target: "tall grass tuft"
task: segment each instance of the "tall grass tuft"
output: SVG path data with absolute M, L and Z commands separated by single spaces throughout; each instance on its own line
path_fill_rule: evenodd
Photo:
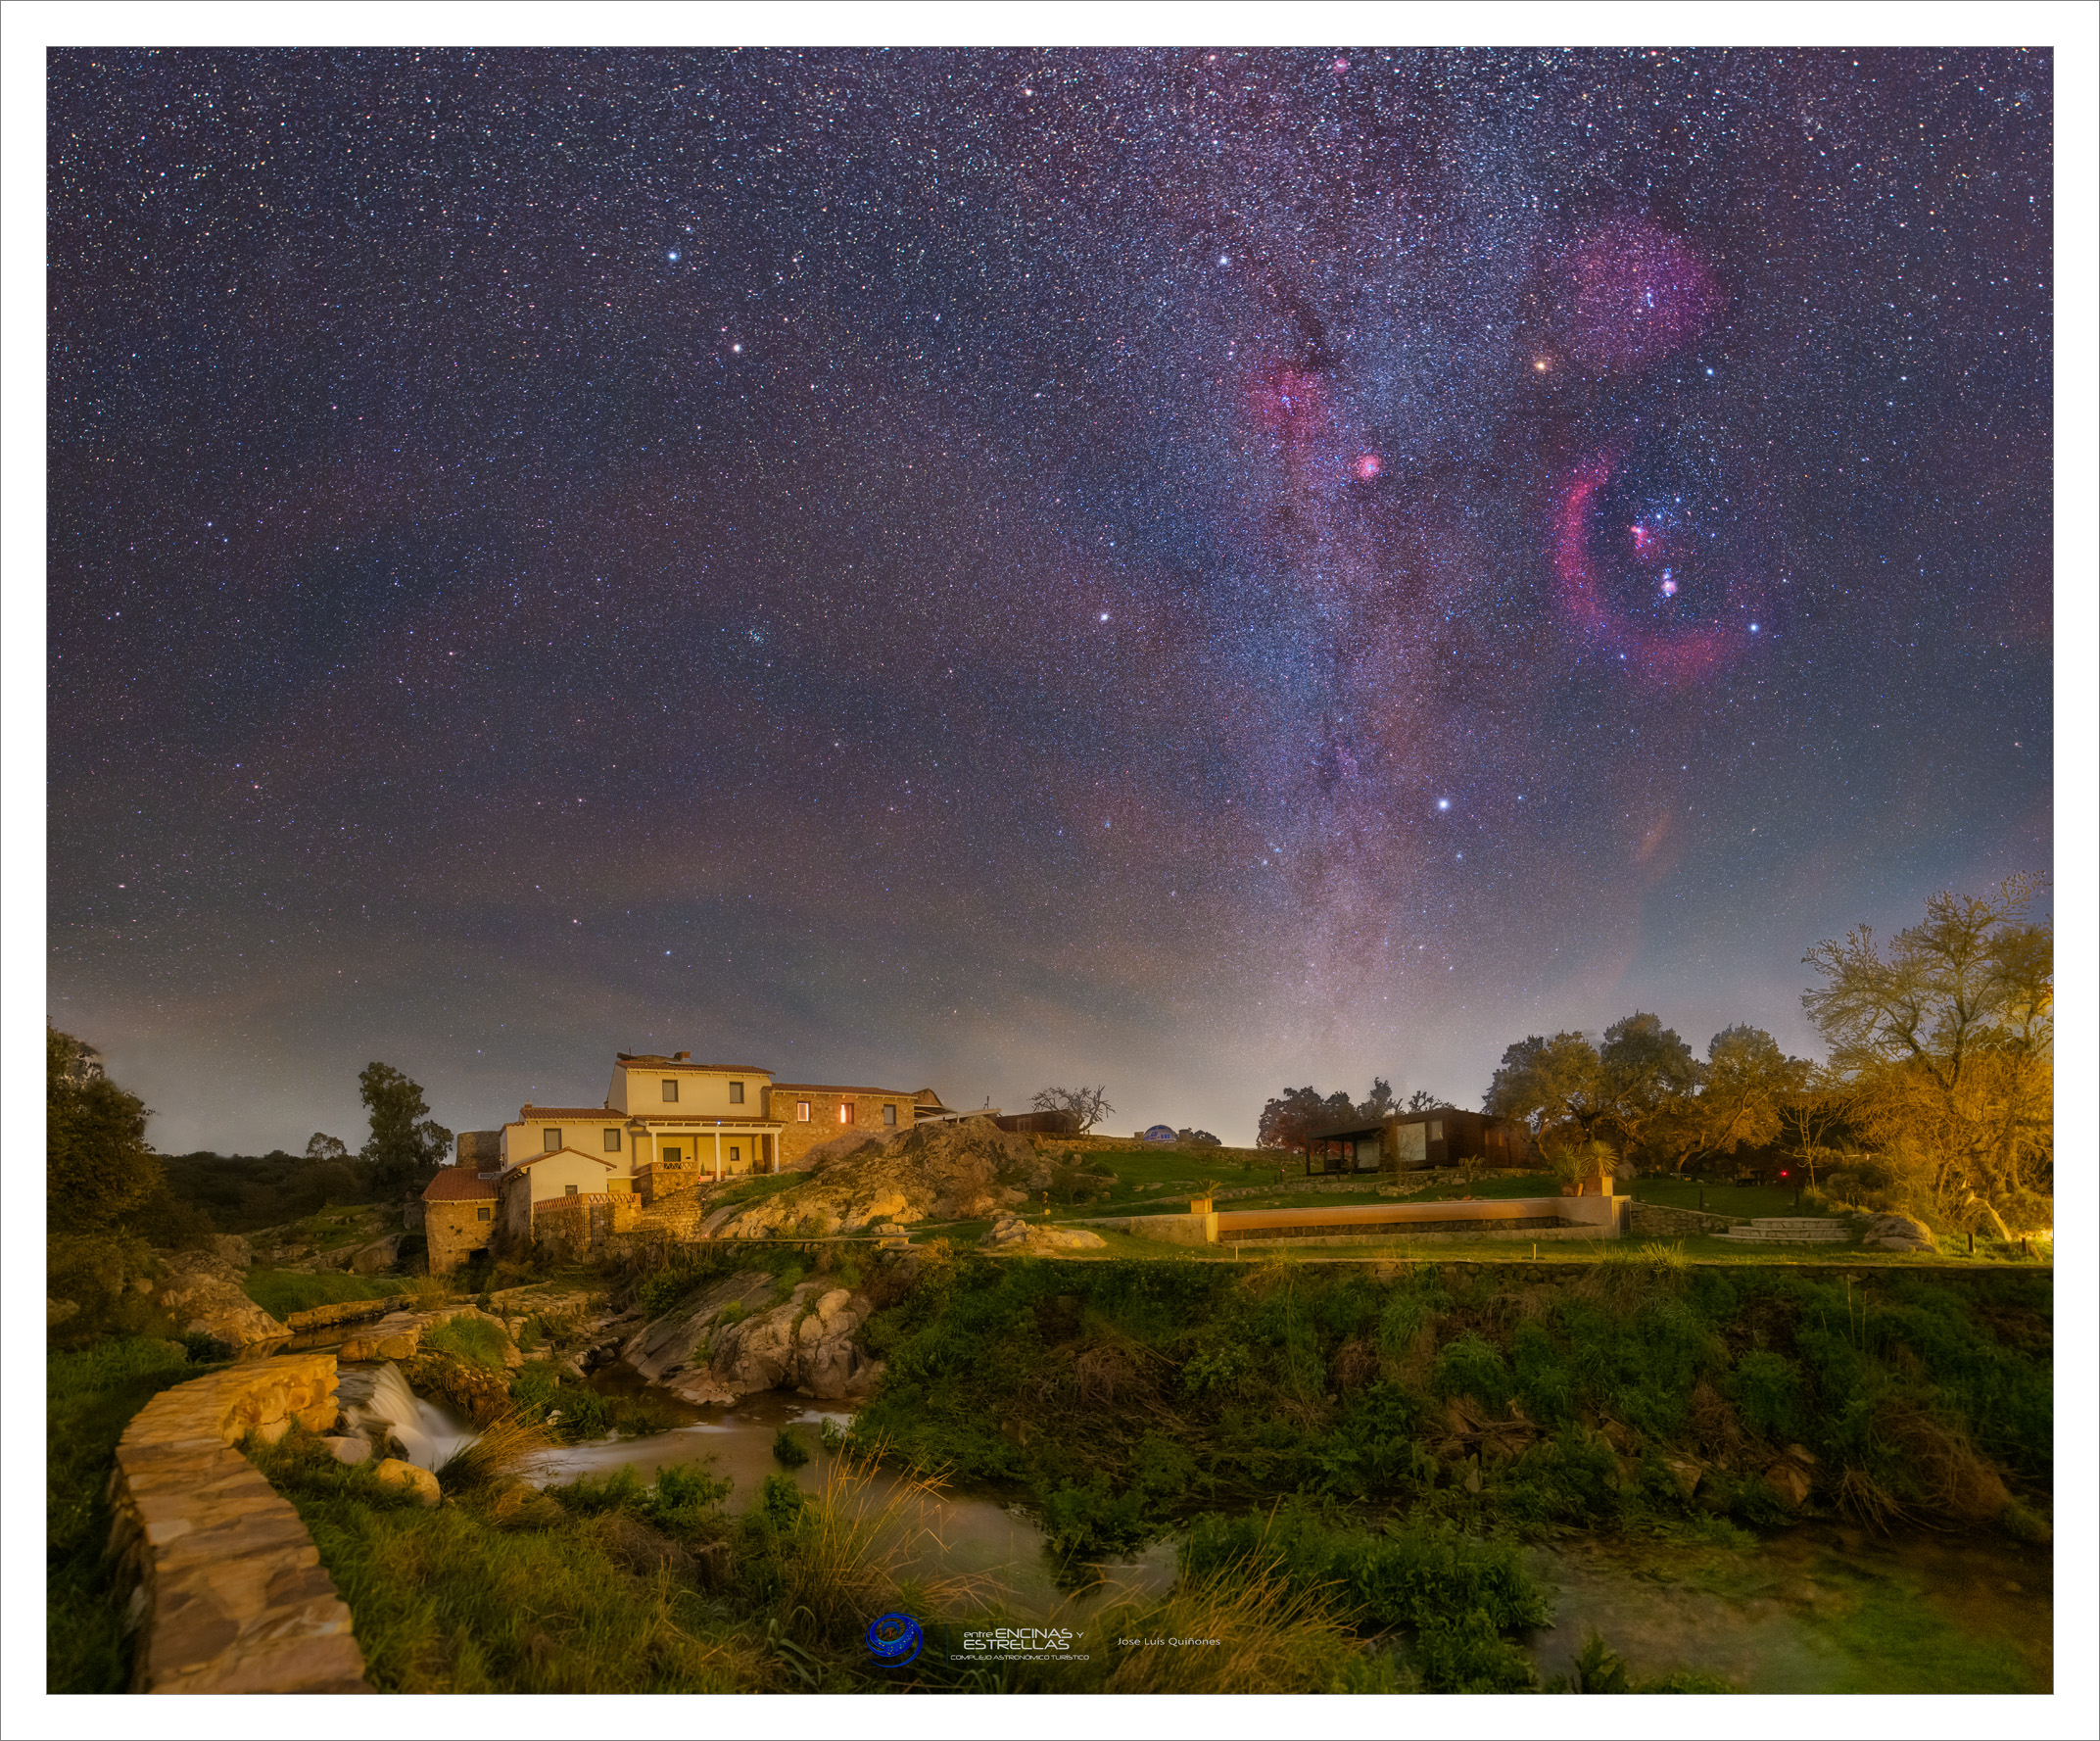
M 442 1490 L 456 1493 L 485 1489 L 504 1479 L 518 1476 L 532 1461 L 550 1446 L 551 1438 L 544 1425 L 515 1408 L 496 1419 L 475 1438 L 462 1445 L 435 1472 Z
M 1346 1689 L 1351 1667 L 1366 1653 L 1350 1628 L 1332 1613 L 1321 1587 L 1298 1587 L 1278 1570 L 1242 1566 L 1184 1580 L 1164 1600 L 1106 1609 L 1092 1623 L 1097 1640 L 1124 1637 L 1162 1640 L 1161 1644 L 1122 1648 L 1100 1690 L 1118 1693 L 1244 1694 L 1339 1692 Z
M 779 1610 L 790 1617 L 788 1626 L 810 1641 L 835 1641 L 855 1631 L 880 1615 L 910 1603 L 923 1612 L 959 1613 L 980 1606 L 998 1590 L 990 1580 L 967 1575 L 912 1576 L 939 1536 L 929 1517 L 941 1484 L 933 1477 L 876 1478 L 876 1456 L 841 1455 L 830 1461 L 821 1489 L 807 1496 L 794 1517 L 781 1528 L 773 1549 L 780 1579 Z

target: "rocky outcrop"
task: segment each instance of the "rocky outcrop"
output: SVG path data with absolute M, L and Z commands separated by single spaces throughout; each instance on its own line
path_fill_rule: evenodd
M 1935 1251 L 1936 1242 L 1931 1229 L 1923 1222 L 1913 1217 L 1892 1213 L 1875 1215 L 1866 1224 L 1862 1244 L 1865 1248 L 1900 1251 Z
M 1106 1242 L 1099 1234 L 1080 1229 L 1029 1223 L 1010 1213 L 1000 1218 L 981 1241 L 984 1246 L 998 1251 L 1049 1255 L 1074 1250 L 1105 1247 Z
M 288 1314 L 283 1323 L 293 1331 L 331 1327 L 338 1324 L 356 1322 L 384 1316 L 398 1308 L 398 1302 L 392 1299 L 345 1301 L 323 1305 Z
M 1803 1446 L 1795 1444 L 1789 1446 L 1784 1456 L 1766 1468 L 1763 1474 L 1764 1481 L 1790 1509 L 1799 1509 L 1807 1500 L 1813 1487 L 1816 1457 Z
M 775 1302 L 773 1278 L 752 1270 L 714 1285 L 633 1333 L 622 1347 L 622 1357 L 644 1378 L 692 1403 L 729 1402 L 758 1391 L 786 1387 L 827 1400 L 864 1392 L 881 1373 L 880 1363 L 871 1362 L 852 1338 L 873 1308 L 867 1297 L 820 1280 L 797 1284 L 787 1300 Z
M 461 1413 L 476 1427 L 485 1427 L 511 1407 L 507 1375 L 446 1352 L 424 1351 L 409 1358 L 402 1367 L 403 1376 L 418 1394 L 441 1398 Z
M 47 1330 L 57 1327 L 77 1314 L 80 1309 L 78 1303 L 72 1300 L 47 1297 Z
M 1049 1185 L 1053 1165 L 1026 1136 L 1002 1131 L 987 1117 L 905 1129 L 888 1138 L 840 1139 L 803 1157 L 810 1177 L 746 1207 L 733 1203 L 708 1216 L 705 1233 L 722 1237 L 848 1233 L 883 1222 L 904 1225 L 927 1220 L 965 1220 L 987 1216 L 1020 1203 Z
M 423 1336 L 435 1327 L 462 1317 L 481 1319 L 503 1334 L 503 1358 L 507 1367 L 521 1365 L 523 1358 L 512 1341 L 505 1322 L 468 1303 L 426 1310 L 396 1311 L 346 1336 L 338 1352 L 344 1361 L 391 1360 L 405 1363 L 419 1350 Z
M 241 1286 L 239 1268 L 217 1252 L 187 1251 L 168 1254 L 162 1260 L 166 1274 L 159 1287 L 159 1302 L 182 1323 L 186 1332 L 208 1334 L 232 1347 L 286 1336 L 287 1328 L 248 1297 Z
M 232 1446 L 250 1433 L 273 1443 L 295 1423 L 324 1432 L 336 1419 L 334 1355 L 307 1353 L 242 1363 L 159 1394 L 135 1416 L 119 1444 L 111 1485 L 114 1525 L 110 1547 L 132 1589 L 126 1619 L 142 1628 L 132 1690 L 144 1692 L 366 1692 L 363 1664 L 350 1618 L 298 1514 Z
M 404 1233 L 393 1233 L 358 1248 L 352 1253 L 348 1267 L 354 1274 L 372 1275 L 394 1270 L 398 1265 Z

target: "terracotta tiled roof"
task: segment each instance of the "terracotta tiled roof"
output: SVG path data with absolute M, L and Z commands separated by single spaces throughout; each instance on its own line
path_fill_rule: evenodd
M 706 1130 L 718 1127 L 727 1130 L 748 1127 L 774 1128 L 784 1121 L 767 1118 L 691 1114 L 682 1117 L 675 1115 L 638 1115 L 631 1120 L 648 1127 L 677 1127 L 683 1129 Z
M 722 1123 L 729 1125 L 743 1123 L 771 1124 L 777 1121 L 750 1115 L 718 1115 L 699 1111 L 623 1112 L 611 1107 L 572 1108 L 538 1107 L 529 1104 L 522 1108 L 519 1122 L 558 1122 L 600 1126 L 623 1125 L 634 1123 L 686 1125 Z
M 600 1156 L 587 1153 L 565 1145 L 561 1149 L 533 1154 L 513 1162 L 503 1170 L 501 1177 L 505 1180 L 539 1163 L 564 1155 L 573 1155 L 580 1159 L 596 1161 L 609 1171 L 614 1168 L 615 1163 Z
M 444 1169 L 427 1186 L 421 1194 L 425 1202 L 494 1200 L 498 1194 L 495 1185 L 463 1168 Z
M 770 1085 L 775 1093 L 814 1092 L 819 1093 L 843 1093 L 876 1095 L 905 1101 L 912 1101 L 916 1096 L 910 1091 L 879 1088 L 828 1085 L 781 1083 L 777 1082 Z

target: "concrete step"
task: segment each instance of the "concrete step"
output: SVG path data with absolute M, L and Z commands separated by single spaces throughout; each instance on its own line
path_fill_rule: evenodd
M 1839 1243 L 1849 1242 L 1852 1237 L 1852 1229 L 1846 1221 L 1829 1218 L 1759 1218 L 1748 1225 L 1733 1227 L 1721 1237 L 1757 1242 Z

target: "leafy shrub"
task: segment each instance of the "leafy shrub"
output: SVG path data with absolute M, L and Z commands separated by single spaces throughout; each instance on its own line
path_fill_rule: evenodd
M 1136 1553 L 1144 1547 L 1154 1533 L 1147 1522 L 1144 1495 L 1133 1487 L 1118 1495 L 1103 1476 L 1083 1484 L 1065 1483 L 1039 1496 L 1046 1546 L 1055 1557 L 1064 1562 L 1108 1559 Z
M 705 1283 L 705 1279 L 696 1277 L 682 1269 L 664 1270 L 645 1280 L 637 1291 L 636 1304 L 646 1317 L 653 1320 L 669 1312 L 690 1294 Z
M 789 1469 L 802 1467 L 810 1461 L 811 1454 L 803 1438 L 787 1426 L 777 1429 L 772 1448 L 774 1459 Z
M 1801 1432 L 1800 1395 L 1803 1376 L 1797 1364 L 1781 1354 L 1768 1350 L 1752 1350 L 1738 1359 L 1728 1389 L 1744 1424 L 1753 1431 L 1776 1440 L 1792 1440 Z
M 1475 1609 L 1435 1618 L 1417 1631 L 1411 1656 L 1423 1691 L 1435 1693 L 1516 1693 L 1535 1690 L 1538 1676 L 1529 1659 L 1518 1646 L 1499 1635 L 1487 1612 Z
M 1481 1336 L 1467 1331 L 1449 1342 L 1436 1355 L 1431 1383 L 1441 1396 L 1469 1395 L 1491 1408 L 1503 1407 L 1513 1392 L 1513 1380 L 1501 1353 Z
M 1495 1631 L 1543 1626 L 1551 1619 L 1551 1604 L 1524 1565 L 1514 1540 L 1467 1535 L 1449 1522 L 1396 1517 L 1378 1531 L 1319 1511 L 1303 1498 L 1293 1498 L 1266 1517 L 1256 1511 L 1234 1518 L 1206 1516 L 1193 1524 L 1182 1548 L 1183 1569 L 1200 1574 L 1234 1565 L 1274 1565 L 1298 1586 L 1332 1586 L 1336 1599 L 1360 1620 L 1382 1626 L 1423 1627 L 1451 1615 L 1480 1611 Z
M 1245 1348 L 1237 1343 L 1230 1343 L 1210 1353 L 1201 1353 L 1191 1358 L 1181 1369 L 1180 1382 L 1183 1393 L 1193 1400 L 1236 1397 L 1246 1390 L 1255 1371 L 1254 1361 Z
M 765 1524 L 775 1529 L 789 1528 L 800 1516 L 806 1502 L 805 1496 L 789 1475 L 775 1473 L 765 1476 L 761 1485 L 757 1514 Z

